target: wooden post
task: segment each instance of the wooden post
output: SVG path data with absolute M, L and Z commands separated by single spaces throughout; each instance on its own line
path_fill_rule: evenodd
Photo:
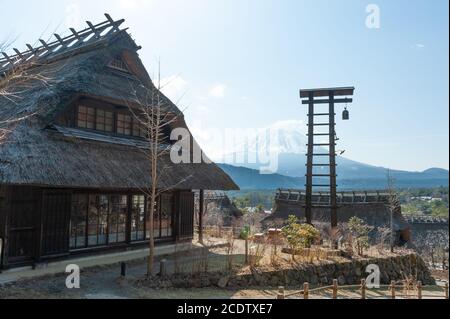
M 308 136 L 307 165 L 306 184 L 305 213 L 306 223 L 311 225 L 312 221 L 312 201 L 313 167 L 314 139 L 314 93 L 310 91 L 309 95 L 308 118 Z
M 304 299 L 309 299 L 309 284 L 310 283 L 306 282 L 304 284 Z
M 199 201 L 199 211 L 198 222 L 199 232 L 198 234 L 200 243 L 203 243 L 203 222 L 204 204 L 204 190 L 202 189 L 200 190 Z
M 366 299 L 366 284 L 365 279 L 362 279 L 361 282 L 361 299 Z
M 395 281 L 391 281 L 390 289 L 391 291 L 391 297 L 392 299 L 396 299 L 396 285 Z
M 245 264 L 248 264 L 249 260 L 248 259 L 248 247 L 249 249 L 248 242 L 248 236 L 246 236 L 245 241 Z
M 121 264 L 121 277 L 125 277 L 126 275 L 126 264 L 127 263 L 123 262 Z
M 449 283 L 447 282 L 445 282 L 445 287 L 444 285 L 445 291 L 445 299 L 449 299 Z
M 278 290 L 277 299 L 285 299 L 285 295 L 284 288 L 283 286 L 280 286 Z
M 337 279 L 333 279 L 333 293 L 332 297 L 333 299 L 337 299 L 338 285 L 338 281 Z
M 336 173 L 336 155 L 335 146 L 336 142 L 335 127 L 336 126 L 335 119 L 335 99 L 334 92 L 330 90 L 329 95 L 329 157 L 329 162 L 330 166 L 329 170 L 330 178 L 330 195 L 331 217 L 331 225 L 332 229 L 336 229 L 338 225 L 337 208 L 337 196 Z M 333 249 L 338 249 L 336 240 L 334 238 L 333 243 Z
M 423 282 L 419 281 L 417 283 L 418 299 L 422 299 L 422 283 Z
M 167 272 L 167 270 L 166 265 L 167 261 L 166 259 L 162 259 L 160 262 L 160 277 L 165 277 Z

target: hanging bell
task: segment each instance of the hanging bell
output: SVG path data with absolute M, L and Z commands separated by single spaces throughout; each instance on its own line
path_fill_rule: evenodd
M 348 112 L 347 108 L 345 108 L 342 114 L 342 119 L 345 120 L 349 120 L 349 110 Z

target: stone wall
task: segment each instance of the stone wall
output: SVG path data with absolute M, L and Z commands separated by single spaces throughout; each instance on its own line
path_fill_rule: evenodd
M 381 284 L 390 284 L 391 280 L 401 280 L 412 277 L 417 280 L 421 280 L 424 285 L 434 285 L 435 282 L 422 259 L 415 254 L 408 254 L 400 256 L 368 259 L 318 265 L 310 265 L 306 264 L 302 265 L 297 268 L 290 268 L 277 270 L 265 271 L 261 269 L 254 269 L 250 272 L 245 274 L 212 273 L 186 274 L 180 274 L 174 275 L 164 278 L 156 277 L 149 281 L 141 281 L 140 283 L 153 288 L 197 288 L 215 286 L 223 288 L 228 287 L 233 288 L 242 288 L 251 286 L 272 287 L 282 286 L 289 287 L 298 287 L 302 286 L 304 282 L 309 282 L 312 287 L 331 285 L 334 278 L 338 279 L 339 285 L 349 285 L 360 284 L 361 280 L 367 277 L 366 268 L 369 264 L 375 264 L 379 266 L 381 275 Z
M 411 228 L 412 238 L 412 246 L 424 259 L 429 259 L 431 253 L 440 253 L 444 249 L 448 254 L 449 244 L 449 229 L 448 224 L 433 224 L 412 224 Z M 441 260 L 437 261 L 441 263 Z

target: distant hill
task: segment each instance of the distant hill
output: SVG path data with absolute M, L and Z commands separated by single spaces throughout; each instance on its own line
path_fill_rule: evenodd
M 228 174 L 229 174 L 242 190 L 257 189 L 297 188 L 305 189 L 305 177 L 291 177 L 278 174 L 260 174 L 259 170 L 251 169 L 243 167 L 239 167 L 226 164 L 217 164 Z M 448 186 L 449 182 L 449 171 L 441 169 L 431 169 L 421 172 L 391 171 L 391 175 L 394 179 L 395 183 L 395 187 L 402 188 L 409 188 Z M 385 189 L 387 180 L 386 175 L 386 169 L 380 168 L 380 174 L 376 177 L 364 177 L 363 173 L 361 177 L 343 178 L 338 178 L 338 187 L 341 189 Z

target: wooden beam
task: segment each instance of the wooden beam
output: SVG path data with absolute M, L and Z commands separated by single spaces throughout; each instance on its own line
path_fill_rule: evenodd
M 20 59 L 22 59 L 23 61 L 24 57 L 20 51 L 16 48 L 13 48 L 13 49 L 16 53 L 18 57 L 19 55 Z
M 303 98 L 308 98 L 312 93 L 313 97 L 329 97 L 332 92 L 335 97 L 338 96 L 352 96 L 354 92 L 355 88 L 353 87 L 336 87 L 334 88 L 322 88 L 308 89 L 304 89 L 300 90 L 300 97 Z
M 26 44 L 27 47 L 31 53 L 33 53 L 37 50 L 30 45 L 31 44 Z
M 46 49 L 49 51 L 50 51 L 50 47 L 49 46 L 43 39 L 39 39 L 39 40 L 41 43 L 45 48 Z
M 198 228 L 199 226 L 199 242 L 202 243 L 203 243 L 203 222 L 204 204 L 204 190 L 202 189 L 200 190 L 199 201 L 199 223 Z
M 8 55 L 4 52 L 2 52 L 2 54 L 5 58 L 10 64 L 14 64 L 14 63 Z
M 313 127 L 314 121 L 314 102 L 313 104 L 314 98 L 312 91 L 309 94 L 308 115 L 309 113 L 308 120 L 308 138 L 307 165 L 306 190 L 305 207 L 306 205 L 305 213 L 306 223 L 311 224 L 312 222 L 312 194 L 313 180 L 312 176 L 313 172 L 313 154 L 314 150 L 313 146 L 314 142 L 314 137 L 313 139 L 314 133 Z
M 95 35 L 98 39 L 100 36 L 100 34 L 93 24 L 89 21 L 86 21 L 86 22 L 91 30 L 93 30 L 91 31 L 96 34 Z
M 330 177 L 330 195 L 331 217 L 330 215 L 331 223 L 331 227 L 335 229 L 338 225 L 337 210 L 337 198 L 336 187 L 337 189 L 336 180 L 336 162 L 335 139 L 335 104 L 334 92 L 330 92 L 329 115 L 329 142 L 330 170 L 329 169 Z M 334 242 L 333 245 L 336 250 L 337 247 L 337 242 Z
M 70 30 L 75 38 L 79 40 L 81 40 L 81 38 L 79 34 L 74 28 L 70 28 Z
M 334 100 L 334 104 L 343 103 L 352 103 L 353 101 L 353 99 L 349 98 L 344 98 L 342 99 L 336 99 Z M 331 100 L 327 99 L 320 99 L 318 100 L 313 100 L 312 104 L 327 104 L 331 103 Z M 307 105 L 311 104 L 309 100 L 304 100 L 303 99 L 302 104 Z
M 61 45 L 64 46 L 68 44 L 64 42 L 60 35 L 59 35 L 55 33 L 54 35 Z

